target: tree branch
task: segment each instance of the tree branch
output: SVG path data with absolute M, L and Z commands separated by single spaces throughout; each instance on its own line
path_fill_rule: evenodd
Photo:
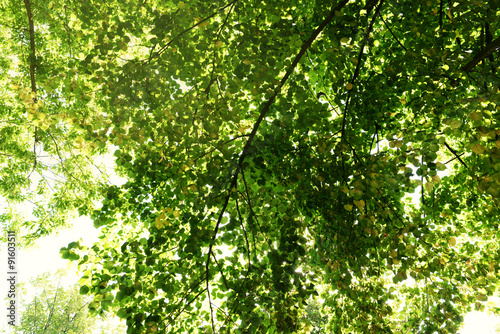
M 498 37 L 490 43 L 487 44 L 484 49 L 483 49 L 478 53 L 477 53 L 475 57 L 465 65 L 462 67 L 462 71 L 466 72 L 467 73 L 471 71 L 476 65 L 497 50 L 500 49 L 500 37 Z
M 35 42 L 34 37 L 35 39 L 34 24 L 32 15 L 31 6 L 29 0 L 24 0 L 24 2 L 27 13 L 29 23 L 30 43 L 31 54 L 30 59 L 30 69 L 31 89 L 33 93 L 36 93 L 37 89 L 36 90 L 35 71 Z M 35 125 L 34 134 L 34 142 L 33 146 L 34 156 L 34 162 L 32 170 L 29 175 L 28 178 L 30 177 L 32 173 L 35 169 L 37 164 L 36 149 L 36 145 L 38 141 L 37 134 L 37 128 Z M 37 102 L 36 94 L 33 99 L 33 103 Z
M 388 25 L 384 19 L 383 20 L 383 16 L 381 16 L 382 22 L 383 22 L 385 26 L 394 38 L 402 48 L 406 51 L 407 51 L 407 49 L 400 41 L 395 35 L 392 30 Z
M 381 0 L 376 9 L 375 13 L 365 34 L 365 36 L 358 55 L 358 61 L 353 75 L 351 79 L 350 83 L 353 84 L 359 74 L 362 62 L 361 61 L 366 43 L 371 32 L 376 18 L 380 12 L 380 10 L 383 4 L 384 0 Z M 343 115 L 341 140 L 345 140 L 345 135 L 346 121 L 347 111 L 350 101 L 351 94 L 352 90 L 349 89 L 347 98 L 345 104 Z
M 36 93 L 35 70 L 35 42 L 34 37 L 35 37 L 33 17 L 32 16 L 31 6 L 29 0 L 24 0 L 24 2 L 27 12 L 29 22 L 30 44 L 31 53 L 30 68 L 31 87 L 32 91 Z M 36 96 L 33 101 L 36 102 Z
M 211 18 L 217 15 L 217 13 L 222 11 L 229 7 L 230 6 L 236 3 L 239 0 L 233 0 L 233 1 L 226 5 L 218 9 L 217 11 L 198 22 L 192 26 L 179 33 L 178 35 L 173 38 L 164 46 L 158 51 L 154 54 L 153 58 L 156 57 L 160 56 L 171 44 L 183 35 L 188 32 L 200 25 Z
M 452 154 L 460 161 L 462 165 L 468 169 L 468 167 L 466 163 L 460 158 L 460 154 L 459 156 L 456 151 L 451 148 L 446 141 L 444 143 L 445 145 Z
M 225 200 L 217 221 L 212 239 L 209 246 L 206 264 L 206 271 L 208 276 L 212 249 L 224 214 L 227 208 L 231 194 L 231 189 L 235 188 L 237 183 L 237 179 L 243 163 L 248 153 L 254 138 L 261 123 L 277 96 L 281 89 L 297 66 L 302 57 L 317 37 L 323 30 L 333 19 L 335 16 L 335 12 L 339 11 L 347 4 L 349 0 L 343 0 L 338 5 L 333 8 L 326 19 L 320 24 L 307 41 L 303 43 L 301 49 L 290 66 L 272 95 L 262 107 L 260 114 L 254 125 L 254 126 L 244 147 L 239 159 L 238 164 L 232 178 Z

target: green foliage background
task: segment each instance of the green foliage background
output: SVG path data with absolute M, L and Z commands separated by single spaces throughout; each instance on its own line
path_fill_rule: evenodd
M 2 1 L 4 43 L 17 58 L 4 58 L 2 124 L 2 195 L 17 203 L 40 195 L 33 221 L 20 220 L 12 210 L 3 214 L 6 228 L 19 228 L 30 241 L 66 223 L 64 217 L 78 209 L 80 215 L 90 215 L 101 232 L 101 241 L 88 248 L 75 241 L 61 250 L 62 257 L 79 262 L 83 273 L 81 294 L 92 294 L 91 312 L 114 311 L 128 322 L 128 333 L 274 333 L 318 331 L 305 318 L 305 304 L 317 298 L 330 319 L 326 330 L 335 333 L 457 333 L 464 311 L 483 308 L 497 287 L 500 160 L 498 51 L 500 47 L 499 7 L 497 1 L 300 1 L 101 1 L 26 2 L 24 8 L 17 2 Z M 94 172 L 95 157 L 113 151 L 117 172 L 128 179 L 122 186 L 107 185 L 105 175 Z M 39 163 L 40 151 L 56 159 L 55 166 Z M 43 173 L 50 169 L 63 179 L 44 182 Z M 35 171 L 42 176 L 35 190 L 29 175 Z M 36 29 L 28 29 L 30 16 Z

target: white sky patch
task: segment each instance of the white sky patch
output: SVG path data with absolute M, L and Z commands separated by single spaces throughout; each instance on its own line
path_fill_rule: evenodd
M 494 334 L 498 332 L 494 329 L 500 325 L 500 318 L 497 316 L 489 315 L 485 312 L 472 311 L 468 313 L 465 317 L 464 321 L 464 325 L 458 334 Z

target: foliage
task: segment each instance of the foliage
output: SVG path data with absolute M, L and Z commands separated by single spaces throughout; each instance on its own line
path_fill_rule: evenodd
M 32 246 L 35 240 L 68 226 L 68 222 L 80 207 L 93 207 L 92 201 L 98 199 L 99 184 L 106 180 L 106 174 L 89 158 L 104 148 L 104 144 L 83 142 L 82 134 L 89 134 L 88 120 L 98 121 L 102 112 L 91 102 L 92 88 L 84 78 L 78 76 L 75 67 L 78 61 L 74 54 L 75 48 L 87 53 L 88 48 L 69 33 L 74 24 L 70 20 L 71 13 L 66 5 L 45 1 L 30 2 L 0 1 L 1 64 L 0 85 L 0 195 L 3 203 L 0 218 L 4 230 L 16 231 L 19 236 L 19 246 Z
M 500 166 L 498 60 L 500 25 L 498 4 L 494 1 L 337 1 L 197 1 L 84 1 L 63 3 L 52 1 L 43 6 L 66 13 L 67 23 L 54 22 L 55 35 L 47 34 L 56 57 L 46 64 L 49 70 L 64 62 L 63 87 L 57 96 L 46 95 L 43 100 L 69 110 L 66 99 L 83 108 L 72 116 L 80 127 L 64 123 L 70 134 L 66 138 L 87 151 L 114 148 L 117 172 L 128 178 L 124 185 L 101 187 L 102 205 L 94 210 L 90 203 L 78 203 L 81 214 L 90 214 L 102 240 L 88 249 L 75 241 L 61 250 L 62 257 L 79 262 L 83 273 L 81 293 L 94 296 L 89 309 L 97 314 L 117 306 L 119 316 L 127 320 L 128 332 L 188 333 L 292 333 L 309 329 L 303 320 L 306 301 L 317 298 L 330 320 L 327 330 L 334 333 L 434 333 L 455 333 L 471 304 L 481 310 L 497 283 Z M 72 40 L 70 49 L 53 41 Z
M 91 299 L 87 296 L 82 296 L 79 292 L 79 286 L 75 285 L 68 287 L 63 286 L 63 280 L 68 277 L 67 273 L 61 270 L 55 276 L 51 273 L 45 273 L 31 280 L 29 284 L 23 284 L 24 295 L 27 291 L 34 290 L 34 296 L 29 302 L 23 301 L 21 304 L 23 310 L 21 316 L 20 325 L 14 328 L 14 333 L 28 333 L 35 334 L 39 333 L 54 334 L 68 333 L 79 334 L 92 333 L 94 329 L 105 329 L 105 333 L 122 333 L 125 331 L 124 324 L 114 323 L 114 329 L 109 328 L 110 323 L 109 319 L 105 322 L 100 321 L 99 317 L 89 317 L 87 306 Z

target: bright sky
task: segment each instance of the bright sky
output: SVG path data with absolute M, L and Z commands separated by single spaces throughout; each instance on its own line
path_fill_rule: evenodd
M 485 312 L 480 312 L 474 311 L 466 314 L 464 321 L 465 325 L 460 332 L 462 334 L 493 334 L 497 333 L 495 329 L 500 323 L 500 318 L 492 315 L 489 315 Z
M 61 258 L 59 251 L 61 247 L 67 246 L 69 242 L 76 241 L 82 237 L 84 245 L 92 245 L 97 239 L 98 234 L 96 229 L 94 228 L 90 219 L 86 218 L 80 218 L 74 221 L 74 227 L 65 231 L 60 232 L 59 235 L 45 238 L 38 242 L 39 247 L 28 251 L 18 250 L 16 262 L 18 266 L 18 279 L 23 282 L 28 282 L 30 279 L 48 271 L 54 273 L 59 269 L 67 267 L 70 262 Z M 6 297 L 8 288 L 5 280 L 7 268 L 7 256 L 5 246 L 2 245 L 0 255 L 1 267 L 4 274 L 0 275 L 2 278 L 0 286 L 0 292 L 2 301 Z M 76 274 L 76 265 L 70 272 L 74 275 L 68 275 L 67 281 L 62 283 L 68 286 L 74 284 L 80 278 Z M 6 311 L 5 307 L 1 307 L 1 312 L 0 333 L 6 332 Z
M 18 250 L 16 262 L 17 266 L 18 279 L 22 282 L 26 282 L 48 271 L 53 273 L 62 268 L 67 268 L 72 265 L 72 269 L 68 271 L 68 276 L 66 281 L 61 283 L 67 286 L 75 284 L 81 277 L 77 274 L 76 265 L 69 261 L 61 258 L 59 252 L 62 247 L 66 247 L 71 242 L 83 239 L 83 245 L 92 246 L 98 239 L 98 230 L 94 228 L 92 221 L 87 217 L 80 217 L 74 220 L 72 228 L 60 232 L 59 234 L 50 236 L 42 239 L 37 242 L 38 247 L 25 251 Z M 111 183 L 117 185 L 123 184 L 126 181 L 113 173 L 114 159 L 112 155 L 113 151 L 106 156 L 97 159 L 95 163 L 102 164 L 112 176 L 110 178 Z M 7 257 L 5 245 L 0 245 L 0 267 L 4 273 L 7 273 Z M 0 300 L 5 300 L 8 290 L 5 274 L 0 274 Z M 6 311 L 5 307 L 0 307 L 0 333 L 5 333 L 7 325 L 6 318 Z M 2 201 L 0 201 L 0 205 L 7 205 Z M 25 297 L 31 299 L 30 295 Z

